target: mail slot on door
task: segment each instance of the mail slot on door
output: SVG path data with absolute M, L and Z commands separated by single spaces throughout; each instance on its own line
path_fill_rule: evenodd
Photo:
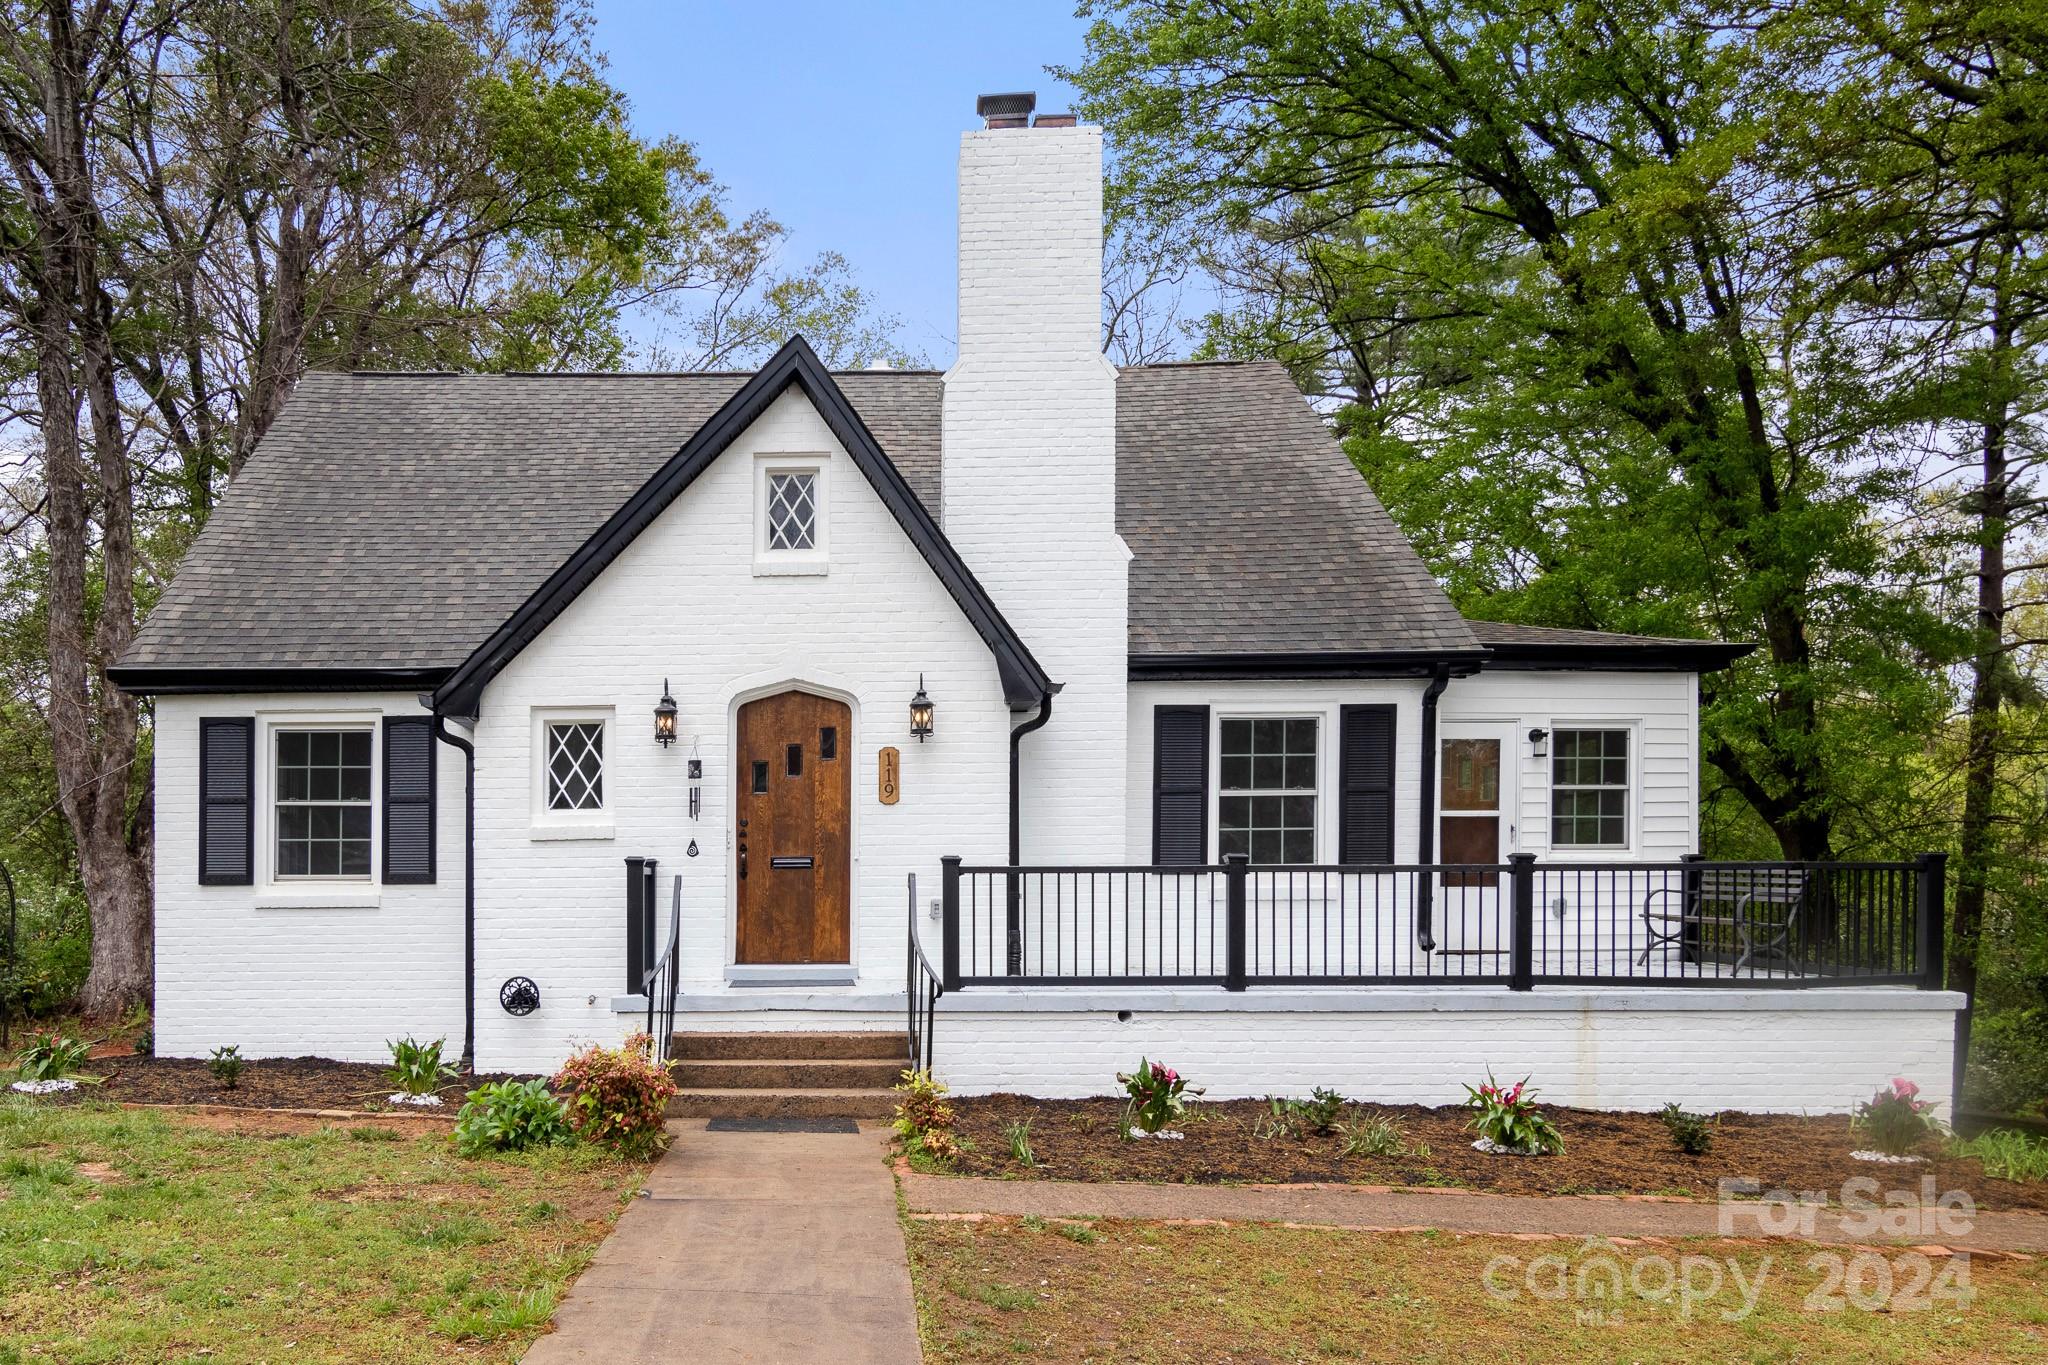
M 809 870 L 813 868 L 815 862 L 811 856 L 777 856 L 771 858 L 771 868 L 778 870 Z

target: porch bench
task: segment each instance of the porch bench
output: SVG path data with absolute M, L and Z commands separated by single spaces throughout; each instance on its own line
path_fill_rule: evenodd
M 1640 913 L 1650 940 L 1636 959 L 1636 966 L 1646 965 L 1652 953 L 1663 945 L 1682 944 L 1688 933 L 1709 927 L 1732 928 L 1741 949 L 1734 966 L 1739 971 L 1762 952 L 1789 961 L 1789 947 L 1808 888 L 1809 871 L 1802 868 L 1703 868 L 1696 873 L 1686 873 L 1683 885 L 1654 888 L 1645 895 Z M 1782 919 L 1760 913 L 1766 910 L 1783 910 Z

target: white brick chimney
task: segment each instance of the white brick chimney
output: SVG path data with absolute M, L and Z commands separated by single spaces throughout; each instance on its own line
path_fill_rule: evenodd
M 1023 860 L 1122 862 L 1124 858 L 1128 551 L 1116 532 L 1115 370 L 1101 352 L 1102 136 L 1097 128 L 1076 127 L 1069 116 L 1043 116 L 1027 127 L 1030 96 L 990 96 L 981 102 L 990 127 L 962 134 L 960 160 L 958 359 L 945 378 L 941 515 L 946 533 L 1054 680 L 1062 685 L 1050 724 L 1023 740 Z

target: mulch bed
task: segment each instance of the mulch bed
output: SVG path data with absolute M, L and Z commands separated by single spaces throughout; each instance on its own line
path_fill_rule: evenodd
M 387 1098 L 394 1090 L 382 1064 L 349 1063 L 311 1057 L 245 1060 L 236 1088 L 227 1089 L 211 1074 L 207 1060 L 132 1056 L 95 1058 L 83 1069 L 105 1081 L 45 1099 L 129 1103 L 225 1105 L 249 1109 L 346 1109 L 368 1113 L 455 1114 L 467 1090 L 482 1082 L 508 1078 L 496 1075 L 466 1077 L 439 1088 L 443 1103 L 439 1108 L 391 1105 Z
M 1043 1100 L 1014 1094 L 950 1099 L 968 1148 L 955 1167 L 958 1174 L 1011 1178 L 1182 1183 L 1284 1183 L 1333 1182 L 1396 1186 L 1445 1186 L 1527 1195 L 1608 1194 L 1716 1196 L 1721 1178 L 1754 1178 L 1765 1191 L 1788 1189 L 1838 1200 L 1845 1181 L 1859 1176 L 1877 1179 L 1880 1189 L 1918 1190 L 1923 1176 L 1933 1175 L 1937 1191 L 1964 1189 L 1981 1209 L 2048 1209 L 2048 1182 L 2018 1183 L 1987 1178 L 1977 1160 L 1948 1158 L 1929 1146 L 1930 1162 L 1895 1166 L 1854 1160 L 1849 1153 L 1859 1147 L 1846 1118 L 1723 1113 L 1709 1154 L 1693 1157 L 1678 1151 L 1656 1115 L 1544 1107 L 1566 1141 L 1565 1153 L 1549 1157 L 1494 1156 L 1475 1152 L 1463 1107 L 1354 1105 L 1345 1122 L 1376 1115 L 1397 1122 L 1414 1152 L 1399 1159 L 1341 1155 L 1341 1135 L 1272 1135 L 1272 1110 L 1261 1100 L 1193 1104 L 1178 1141 L 1127 1141 L 1118 1136 L 1119 1100 Z M 1005 1128 L 1019 1119 L 1031 1121 L 1029 1142 L 1038 1165 L 1026 1167 L 1014 1160 Z

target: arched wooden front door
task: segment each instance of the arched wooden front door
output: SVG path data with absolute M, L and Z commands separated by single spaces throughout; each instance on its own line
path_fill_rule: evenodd
M 850 709 L 846 704 L 797 690 L 745 703 L 739 710 L 735 850 L 738 897 L 736 960 L 742 964 L 848 963 L 850 934 Z

